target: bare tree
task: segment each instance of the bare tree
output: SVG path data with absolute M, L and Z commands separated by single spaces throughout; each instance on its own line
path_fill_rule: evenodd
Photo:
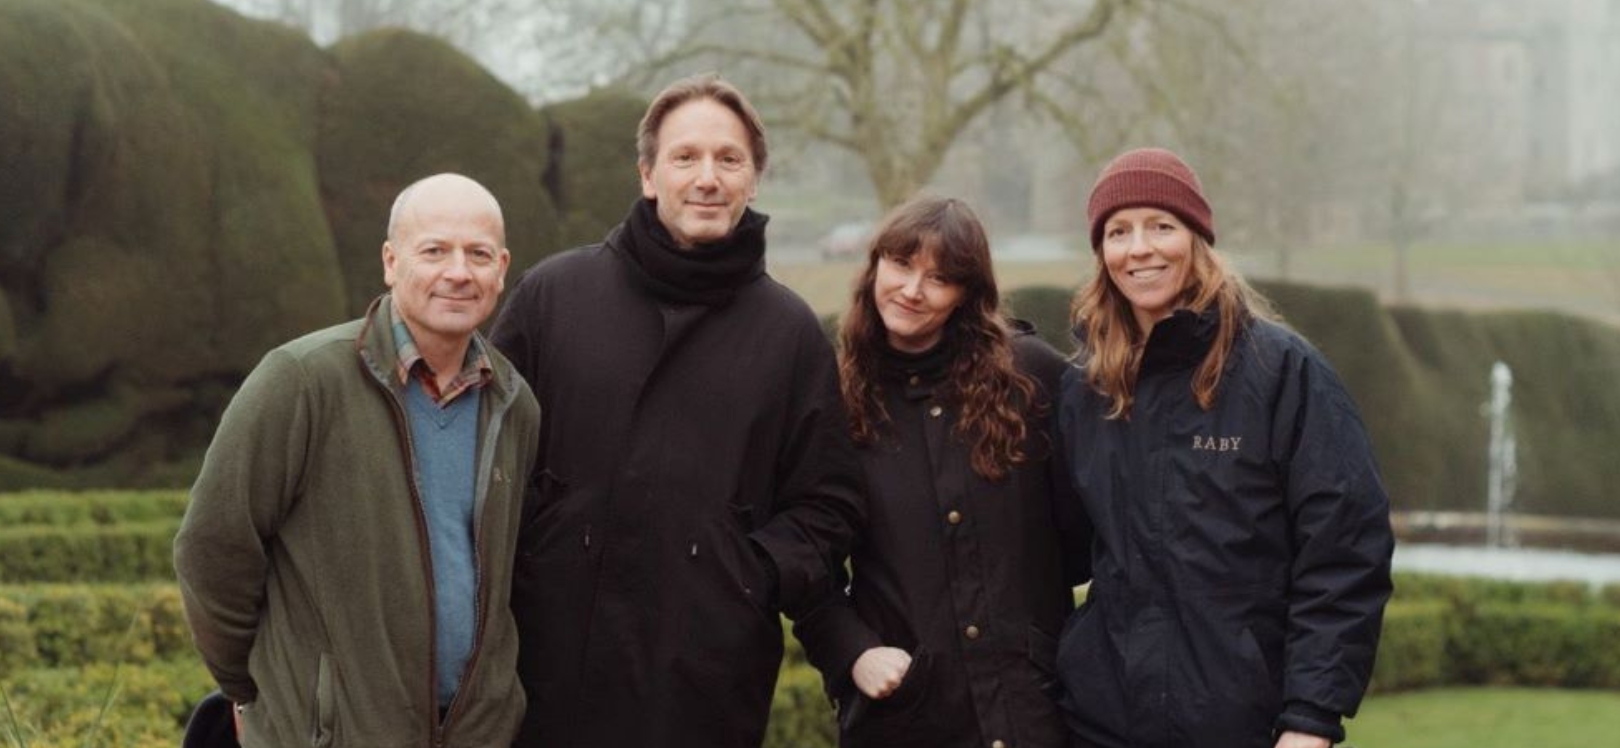
M 324 43 L 383 26 L 423 27 L 445 6 L 462 4 L 437 0 L 217 0 L 248 15 L 275 20 L 306 30 L 318 41 Z
M 699 62 L 715 63 L 756 84 L 748 86 L 776 126 L 848 151 L 860 161 L 882 205 L 900 203 L 935 175 L 953 143 L 995 104 L 1016 95 L 1080 131 L 1089 125 L 1057 102 L 1085 83 L 1072 67 L 1076 51 L 1099 41 L 1134 0 L 1094 0 L 1088 3 L 1023 0 L 989 3 L 966 0 L 897 0 L 881 3 L 864 0 L 693 0 L 693 38 L 649 65 L 658 70 Z

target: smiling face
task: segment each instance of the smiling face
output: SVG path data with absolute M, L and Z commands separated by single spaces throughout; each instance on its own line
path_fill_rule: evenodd
M 444 175 L 423 181 L 408 191 L 389 240 L 384 244 L 382 254 L 386 285 L 391 289 L 396 307 L 419 347 L 463 345 L 494 310 L 511 257 L 503 243 L 504 230 L 498 205 L 490 194 L 469 179 Z
M 909 256 L 887 255 L 879 257 L 873 282 L 873 300 L 886 330 L 888 344 L 898 351 L 918 353 L 930 350 L 943 336 L 945 325 L 964 298 L 964 287 L 947 279 L 937 268 L 934 240 L 929 240 Z
M 1171 315 L 1178 306 L 1187 283 L 1192 260 L 1193 234 L 1174 214 L 1157 208 L 1137 207 L 1115 211 L 1104 223 L 1100 252 L 1103 263 L 1112 282 L 1130 303 L 1139 327 L 1145 336 L 1156 322 Z
M 659 219 L 682 249 L 723 239 L 736 227 L 757 190 L 758 171 L 750 150 L 748 131 L 736 113 L 714 99 L 700 98 L 685 102 L 668 113 L 657 132 L 658 149 L 651 164 L 639 165 L 644 198 L 655 201 Z

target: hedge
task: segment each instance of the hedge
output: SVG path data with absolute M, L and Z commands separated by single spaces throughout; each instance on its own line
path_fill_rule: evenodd
M 74 492 L 37 490 L 0 495 L 0 528 L 15 528 L 25 525 L 74 526 L 79 525 L 108 525 L 178 519 L 183 515 L 188 499 L 184 491 L 100 491 Z
M 179 744 L 183 728 L 194 704 L 215 687 L 205 668 L 195 658 L 131 666 L 104 663 L 81 668 L 36 669 L 19 673 L 8 681 L 0 676 L 0 681 L 16 714 L 27 745 L 33 748 L 76 748 L 94 744 L 135 748 L 170 748 Z M 110 685 L 116 684 L 115 700 L 105 719 L 98 726 L 97 719 Z M 9 726 L 4 713 L 0 711 L 0 733 L 9 734 Z
M 32 582 L 136 582 L 174 578 L 172 563 L 172 545 L 180 520 L 176 519 L 125 523 L 112 526 L 29 526 L 0 528 L 0 583 L 9 584 Z
M 110 744 L 144 747 L 174 744 L 192 704 L 213 687 L 191 649 L 175 585 L 169 584 L 130 587 L 110 585 L 0 587 L 0 678 L 36 746 L 76 745 L 87 730 L 118 662 L 120 685 L 115 717 L 103 733 Z M 1384 692 L 1449 685 L 1530 685 L 1620 689 L 1620 585 L 1599 591 L 1569 583 L 1529 583 L 1397 574 L 1396 597 L 1388 609 L 1371 690 Z M 834 716 L 817 672 L 807 664 L 798 642 L 788 637 L 765 743 L 768 748 L 832 748 L 836 743 Z
M 24 587 L 0 587 L 0 680 L 20 670 L 82 666 L 98 663 L 140 663 L 191 656 L 193 650 L 176 584 L 158 585 L 44 585 Z
M 1548 603 L 1581 606 L 1608 602 L 1602 594 L 1594 595 L 1591 587 L 1585 583 L 1567 580 L 1544 582 L 1527 582 L 1487 578 L 1405 573 L 1396 573 L 1394 577 L 1396 601 L 1432 600 L 1447 603 L 1456 608 L 1469 609 L 1485 603 Z M 1620 605 L 1620 597 L 1615 597 L 1612 603 Z
M 1586 688 L 1620 688 L 1620 593 L 1620 584 L 1597 589 L 1575 581 L 1521 582 L 1493 579 L 1410 574 L 1395 575 L 1395 598 L 1387 609 L 1372 686 L 1373 690 L 1386 691 L 1452 685 L 1517 685 Z
M 1486 603 L 1470 613 L 1454 616 L 1447 628 L 1447 652 L 1452 682 L 1470 684 L 1548 686 L 1584 688 L 1620 688 L 1620 612 L 1603 607 L 1576 607 L 1547 604 L 1520 604 Z
M 1386 610 L 1383 629 L 1372 677 L 1371 690 L 1384 691 L 1413 689 L 1443 683 L 1446 679 L 1448 604 L 1437 601 L 1423 601 L 1408 603 L 1392 603 Z

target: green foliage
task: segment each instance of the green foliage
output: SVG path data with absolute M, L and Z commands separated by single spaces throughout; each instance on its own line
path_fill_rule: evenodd
M 1600 591 L 1599 598 L 1609 605 L 1620 609 L 1620 583 L 1612 583 L 1605 585 Z
M 7 675 L 34 663 L 37 656 L 31 627 L 28 621 L 28 611 L 24 606 L 16 601 L 0 597 L 0 681 L 4 680 Z
M 502 200 L 516 269 L 555 249 L 559 222 L 546 191 L 547 123 L 527 102 L 447 44 L 404 32 L 380 32 L 322 51 L 296 29 L 245 18 L 206 0 L 3 0 L 0 11 L 0 170 L 10 177 L 0 185 L 0 246 L 0 363 L 8 393 L 0 412 L 0 488 L 183 484 L 210 431 L 196 426 L 218 417 L 217 382 L 232 388 L 269 347 L 355 314 L 382 288 L 379 255 L 390 202 L 404 184 L 434 171 L 457 170 L 482 180 Z
M 170 748 L 179 743 L 182 730 L 193 705 L 214 687 L 205 668 L 193 658 L 121 667 L 109 663 L 67 668 L 43 668 L 21 672 L 8 680 L 0 675 L 0 685 L 8 690 L 19 723 L 27 733 L 31 748 L 78 748 L 92 732 L 99 744 L 133 748 Z M 109 690 L 115 688 L 117 697 L 112 709 L 102 718 L 99 713 Z
M 1600 600 L 1585 583 L 1571 581 L 1530 582 L 1474 577 L 1449 576 L 1411 573 L 1396 573 L 1394 577 L 1395 599 L 1402 601 L 1439 601 L 1458 609 L 1467 610 L 1489 603 L 1514 604 L 1554 604 L 1574 606 L 1583 606 L 1596 603 Z
M 0 495 L 0 527 L 14 528 L 23 525 L 77 526 L 82 525 L 115 525 L 120 523 L 178 519 L 183 515 L 189 499 L 185 492 L 172 490 L 156 491 L 98 491 L 74 492 L 36 490 Z
M 1487 603 L 1452 620 L 1447 649 L 1455 682 L 1503 685 L 1620 688 L 1620 612 L 1605 608 L 1578 608 L 1546 604 L 1518 604 Z
M 836 348 L 838 345 L 838 340 L 841 321 L 841 316 L 837 314 L 828 314 L 819 318 L 819 322 L 821 330 L 832 345 Z
M 1450 609 L 1443 601 L 1425 601 L 1410 603 L 1393 603 L 1386 609 L 1383 629 L 1372 678 L 1372 690 L 1379 691 L 1408 689 L 1429 686 L 1444 682 L 1447 633 L 1446 623 Z
M 17 335 L 10 308 L 4 289 L 0 286 L 0 362 L 4 362 L 13 356 L 17 345 Z
M 1388 608 L 1373 681 L 1373 690 L 1386 691 L 1454 684 L 1522 685 L 1620 688 L 1620 607 L 1589 586 L 1575 582 L 1519 582 L 1490 579 L 1410 574 L 1398 574 L 1394 600 Z
M 172 559 L 172 542 L 179 525 L 178 519 L 123 523 L 112 526 L 38 526 L 0 527 L 0 583 L 97 581 L 102 582 L 132 582 L 173 578 Z
M 9 178 L 0 189 L 0 284 L 16 338 L 8 347 L 8 413 L 8 456 L 28 459 L 0 465 L 4 485 L 68 485 L 75 482 L 53 471 L 101 462 L 140 436 L 140 422 L 192 407 L 190 395 L 174 386 L 219 373 L 240 375 L 271 343 L 334 320 L 340 311 L 335 266 L 313 176 L 314 86 L 326 61 L 309 40 L 277 25 L 253 22 L 201 0 L 11 0 L 0 4 L 0 80 L 9 109 L 0 121 L 0 159 Z
M 1047 286 L 1034 286 L 1017 289 L 1006 295 L 1004 302 L 1010 316 L 1031 322 L 1036 328 L 1036 334 L 1063 354 L 1073 353 L 1077 346 L 1071 331 L 1070 308 L 1074 293 L 1069 289 Z
M 322 113 L 317 152 L 320 185 L 342 268 L 348 314 L 356 317 L 383 288 L 380 254 L 392 203 L 400 190 L 422 177 L 445 171 L 460 172 L 484 184 L 502 204 L 513 270 L 522 270 L 556 247 L 557 211 L 541 188 L 547 160 L 547 124 L 523 99 L 470 59 L 443 41 L 402 29 L 384 29 L 344 39 L 330 49 L 335 69 L 320 93 Z
M 835 718 L 831 705 L 823 690 L 820 674 L 813 668 L 801 662 L 786 662 L 778 677 L 764 744 L 768 748 L 832 748 L 837 745 L 837 732 Z
M 625 92 L 606 90 L 572 101 L 551 105 L 540 111 L 551 124 L 549 190 L 560 213 L 559 249 L 601 241 L 609 229 L 622 220 L 631 204 L 640 196 L 635 134 L 648 102 Z
M 178 590 L 174 585 L 97 585 L 43 585 L 24 587 L 0 586 L 0 636 L 10 636 L 21 644 L 31 642 L 32 654 L 28 657 L 7 655 L 10 670 L 83 666 L 99 662 L 121 662 L 140 663 L 189 655 L 192 649 Z M 9 627 L 18 623 L 16 609 L 25 611 L 23 622 L 27 630 L 7 633 Z
M 167 381 L 177 373 L 248 365 L 269 342 L 333 317 L 337 308 L 322 304 L 322 287 L 332 288 L 330 250 L 308 165 L 287 156 L 310 149 L 315 111 L 312 91 L 323 64 L 320 52 L 307 40 L 273 25 L 252 23 L 220 7 L 194 0 L 15 2 L 0 6 L 0 27 L 12 32 L 0 68 L 41 71 L 7 92 L 32 104 L 15 137 L 31 145 L 5 202 L 6 215 L 37 216 L 9 247 L 16 271 L 4 274 L 19 332 L 18 374 L 35 386 L 69 388 L 96 380 L 112 369 L 142 381 Z M 275 85 L 287 78 L 303 81 L 304 94 Z M 204 319 L 216 335 L 199 335 L 195 326 Z M 131 335 L 130 320 L 139 320 L 141 335 Z

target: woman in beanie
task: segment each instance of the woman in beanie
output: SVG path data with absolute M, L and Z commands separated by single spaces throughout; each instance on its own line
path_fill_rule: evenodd
M 849 595 L 837 594 L 794 628 L 838 707 L 842 745 L 893 748 L 1062 748 L 1068 735 L 1048 691 L 1055 687 L 1055 637 L 1072 605 L 1071 588 L 1086 575 L 1082 568 L 1065 578 L 1053 510 L 1067 472 L 1053 462 L 1050 397 L 1069 365 L 1026 326 L 1002 317 L 984 230 L 969 208 L 958 200 L 922 197 L 894 210 L 877 231 L 840 332 L 842 393 L 869 487 L 865 526 L 854 547 Z M 1077 509 L 1077 499 L 1066 492 L 1061 503 Z M 1083 547 L 1090 542 L 1083 526 L 1075 530 Z
M 1383 609 L 1391 590 L 1388 503 L 1362 421 L 1341 382 L 1319 351 L 1271 317 L 1266 302 L 1230 271 L 1215 250 L 1214 214 L 1192 169 L 1168 150 L 1146 149 L 1123 153 L 1104 169 L 1087 204 L 1096 275 L 1077 295 L 1073 309 L 1082 367 L 1065 375 L 1058 418 L 1063 453 L 1096 533 L 1090 556 L 1094 576 L 1086 604 L 1066 622 L 1058 657 L 1064 714 L 1082 746 L 1197 746 L 1201 748 L 1323 748 L 1342 739 L 1341 717 L 1354 715 L 1372 672 Z

